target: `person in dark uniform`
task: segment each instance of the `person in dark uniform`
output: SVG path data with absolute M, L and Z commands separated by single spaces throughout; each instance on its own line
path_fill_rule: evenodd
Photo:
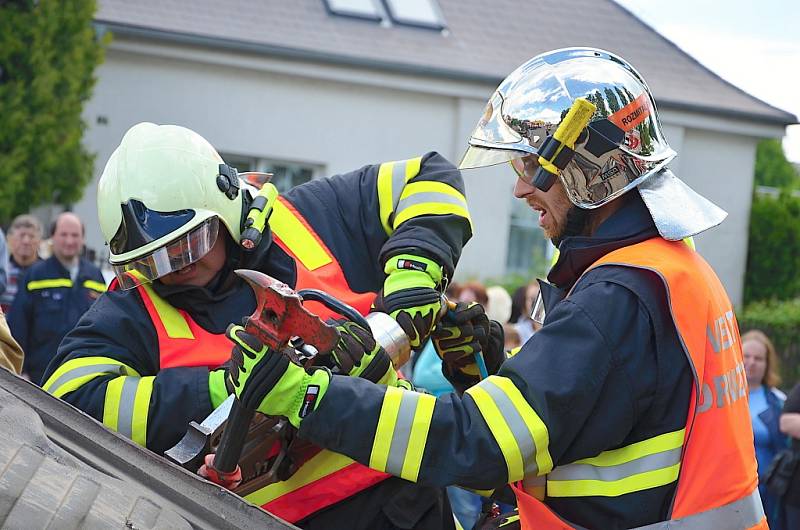
M 9 312 L 8 321 L 12 334 L 19 343 L 25 353 L 23 372 L 36 384 L 41 384 L 45 370 L 56 354 L 59 343 L 106 289 L 106 284 L 99 268 L 81 256 L 84 242 L 84 226 L 79 217 L 70 211 L 58 215 L 51 228 L 52 257 L 31 265 L 19 283 L 19 289 Z
M 299 428 L 300 436 L 372 467 L 423 484 L 513 490 L 520 513 L 497 521 L 502 528 L 544 529 L 713 528 L 766 530 L 767 524 L 760 500 L 741 344 L 732 304 L 714 270 L 683 240 L 722 223 L 725 213 L 679 180 L 666 166 L 676 155 L 663 137 L 654 101 L 641 75 L 620 56 L 594 48 L 567 48 L 537 55 L 508 76 L 493 94 L 471 137 L 461 168 L 481 167 L 510 162 L 518 177 L 513 194 L 537 212 L 540 226 L 561 252 L 543 285 L 544 325 L 495 372 L 494 354 L 485 358 L 489 375 L 481 379 L 474 353 L 491 354 L 503 346 L 501 326 L 489 324 L 474 304 L 458 307 L 433 334 L 447 374 L 459 393 L 435 397 L 418 392 L 375 385 L 361 379 L 317 371 L 310 374 L 269 348 L 233 337 L 243 355 L 231 369 L 237 395 L 265 414 L 284 415 Z M 311 389 L 316 397 L 313 410 L 294 407 Z M 477 341 L 476 326 L 496 340 Z
M 117 277 L 111 288 L 64 340 L 46 376 L 44 388 L 159 454 L 179 441 L 190 421 L 200 421 L 229 395 L 222 366 L 231 356 L 231 345 L 223 332 L 255 309 L 254 291 L 232 272 L 239 267 L 260 270 L 295 288 L 321 288 L 366 314 L 373 305 L 396 318 L 416 347 L 429 336 L 441 307 L 440 296 L 472 231 L 460 171 L 434 152 L 413 159 L 368 166 L 342 175 L 314 180 L 280 195 L 270 182 L 258 190 L 245 184 L 252 179 L 228 166 L 205 139 L 184 127 L 141 123 L 129 130 L 107 163 L 98 188 L 99 217 Z M 249 494 L 246 499 L 303 528 L 449 528 L 454 524 L 447 500 L 439 488 L 418 486 L 375 471 L 330 451 L 321 451 L 302 464 L 292 477 Z M 336 358 L 343 371 L 387 385 L 400 384 L 389 363 L 370 369 L 375 358 L 359 356 L 344 366 L 344 355 Z M 243 230 L 249 215 L 257 232 Z M 324 318 L 332 316 L 316 305 L 312 310 Z

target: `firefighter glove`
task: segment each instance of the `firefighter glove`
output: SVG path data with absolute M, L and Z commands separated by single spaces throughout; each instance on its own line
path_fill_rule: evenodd
M 279 351 L 269 348 L 239 325 L 230 325 L 226 331 L 226 336 L 234 343 L 228 375 L 231 386 L 244 407 L 268 415 L 286 417 L 293 426 L 298 427 L 303 418 L 314 410 L 323 397 L 330 381 L 330 373 L 324 368 L 316 369 L 310 374 L 302 367 L 290 361 L 288 357 Z
M 495 374 L 505 359 L 503 329 L 499 323 L 489 320 L 479 303 L 458 303 L 455 308 L 448 311 L 438 325 L 432 336 L 435 350 L 443 362 L 442 369 L 445 376 L 457 390 L 462 391 L 480 381 L 480 372 L 475 357 L 476 352 L 482 354 L 489 375 Z
M 336 327 L 340 335 L 340 340 L 330 353 L 335 364 L 341 373 L 356 377 L 360 377 L 376 383 L 394 386 L 397 380 L 397 376 L 391 361 L 386 351 L 375 340 L 370 331 L 349 320 L 341 320 L 336 322 Z
M 427 339 L 437 322 L 442 306 L 441 295 L 438 289 L 442 280 L 442 267 L 430 259 L 409 254 L 402 254 L 391 257 L 386 263 L 384 270 L 387 275 L 384 285 L 375 302 L 375 309 L 388 314 L 395 319 L 409 337 L 412 348 L 419 348 Z

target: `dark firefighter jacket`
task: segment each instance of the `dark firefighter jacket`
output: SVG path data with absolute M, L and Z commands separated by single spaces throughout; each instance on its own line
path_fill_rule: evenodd
M 54 255 L 31 266 L 19 281 L 19 289 L 8 315 L 8 321 L 12 334 L 25 353 L 23 372 L 28 374 L 34 383 L 40 384 L 48 364 L 55 356 L 59 344 L 68 331 L 74 327 L 81 317 L 107 288 L 100 269 L 81 257 L 76 281 L 72 281 L 67 270 Z
M 404 393 L 336 375 L 317 410 L 302 421 L 300 434 L 320 445 L 345 454 L 376 469 L 391 472 L 409 480 L 438 485 L 456 484 L 481 490 L 493 488 L 614 449 L 627 448 L 626 455 L 646 450 L 648 446 L 685 427 L 693 377 L 669 313 L 664 285 L 653 272 L 613 266 L 593 269 L 576 282 L 590 264 L 613 249 L 643 241 L 658 235 L 647 210 L 636 192 L 630 194 L 626 205 L 604 222 L 593 237 L 570 237 L 560 245 L 560 258 L 549 275 L 550 281 L 566 291 L 574 287 L 568 299 L 550 299 L 544 327 L 501 367 L 498 376 L 506 382 L 498 409 L 480 409 L 471 388 L 461 399 L 454 394 L 438 397 Z M 610 493 L 608 489 L 571 491 L 568 483 L 548 491 L 547 504 L 568 520 L 590 528 L 628 528 L 655 522 L 667 515 L 676 484 L 675 478 L 644 486 L 633 479 Z M 536 459 L 521 460 L 507 445 L 514 440 L 507 424 L 516 421 L 530 433 Z M 486 417 L 499 418 L 490 427 Z M 505 454 L 497 440 L 504 440 Z
M 463 197 L 464 189 L 460 173 L 439 154 L 430 153 L 418 159 L 394 163 L 388 173 L 378 171 L 388 164 L 367 166 L 346 174 L 315 180 L 292 189 L 284 196 L 308 222 L 338 261 L 352 290 L 358 292 L 378 292 L 384 281 L 383 264 L 391 255 L 409 251 L 420 253 L 442 264 L 446 275 L 451 276 L 462 248 L 471 235 L 471 226 L 467 211 L 436 202 L 440 195 L 426 192 L 431 185 Z M 45 389 L 103 422 L 107 383 L 117 376 L 119 363 L 131 368 L 141 376 L 155 376 L 147 406 L 146 446 L 158 454 L 171 447 L 182 437 L 190 420 L 200 421 L 212 411 L 208 386 L 209 372 L 206 367 L 179 367 L 160 370 L 157 333 L 136 290 L 128 291 L 110 291 L 102 296 L 63 341 L 45 376 Z M 208 331 L 220 335 L 232 321 L 238 323 L 255 309 L 255 299 L 251 288 L 238 279 L 230 281 L 235 263 L 229 263 L 207 289 L 171 287 L 155 282 L 153 288 L 176 308 L 186 310 L 197 323 Z M 260 263 L 250 265 L 292 286 L 295 284 L 295 262 L 274 243 Z M 396 175 L 405 170 L 403 178 L 392 186 L 392 167 Z M 81 377 L 63 376 L 68 370 Z M 230 244 L 229 255 L 238 251 Z

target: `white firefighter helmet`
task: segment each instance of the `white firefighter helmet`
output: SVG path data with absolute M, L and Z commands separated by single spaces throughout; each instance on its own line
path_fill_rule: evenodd
M 665 167 L 676 155 L 664 138 L 653 98 L 644 80 L 630 64 L 616 55 L 595 48 L 567 48 L 541 54 L 521 65 L 502 82 L 491 98 L 469 141 L 470 145 L 460 164 L 461 169 L 484 167 L 509 161 L 522 179 L 546 191 L 556 178 L 534 180 L 540 154 L 552 147 L 553 135 L 579 97 L 594 104 L 595 111 L 574 146 L 574 155 L 562 164 L 558 176 L 575 206 L 585 209 L 597 208 L 636 187 L 650 211 L 661 236 L 671 240 L 683 239 L 719 224 L 727 214 L 711 202 L 697 194 Z
M 227 166 L 213 147 L 199 134 L 180 126 L 139 123 L 127 131 L 120 144 L 108 160 L 99 182 L 97 198 L 100 227 L 110 248 L 110 261 L 122 288 L 127 289 L 146 281 L 150 281 L 185 267 L 201 258 L 210 250 L 217 238 L 220 222 L 236 242 L 240 237 L 243 203 L 243 184 L 234 169 Z

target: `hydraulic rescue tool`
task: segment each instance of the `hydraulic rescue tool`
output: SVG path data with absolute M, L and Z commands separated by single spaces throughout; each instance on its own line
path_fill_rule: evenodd
M 201 423 L 191 422 L 184 438 L 164 454 L 174 462 L 192 471 L 197 471 L 203 463 L 201 474 L 243 496 L 274 482 L 288 478 L 302 462 L 314 455 L 318 449 L 294 436 L 294 430 L 285 419 L 264 416 L 244 408 L 235 396 L 231 396 Z M 255 336 L 265 345 L 288 356 L 290 360 L 307 368 L 323 362 L 316 353 L 330 351 L 340 339 L 334 326 L 323 322 L 303 306 L 304 301 L 318 302 L 371 331 L 377 342 L 383 346 L 395 366 L 402 366 L 410 358 L 411 348 L 409 340 L 395 320 L 383 313 L 370 313 L 366 318 L 349 306 L 322 291 L 307 289 L 296 292 L 281 282 L 262 273 L 250 270 L 236 270 L 237 274 L 253 288 L 257 301 L 256 311 L 244 321 L 244 330 Z

